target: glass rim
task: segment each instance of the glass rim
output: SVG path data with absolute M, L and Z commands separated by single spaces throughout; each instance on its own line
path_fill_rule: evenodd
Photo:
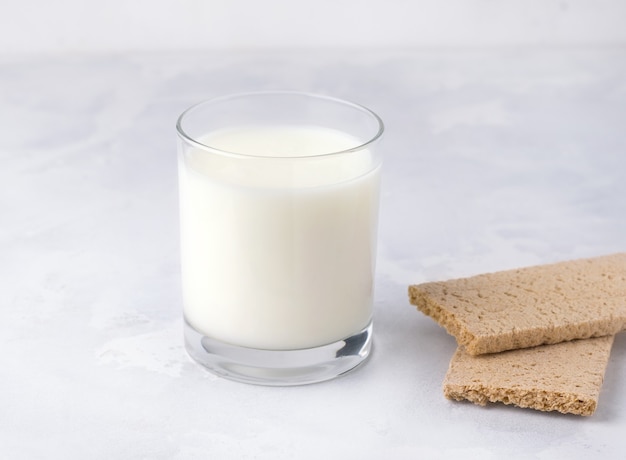
M 189 107 L 181 113 L 176 122 L 176 129 L 179 136 L 182 140 L 198 148 L 222 155 L 241 158 L 269 159 L 294 160 L 319 157 L 335 156 L 358 151 L 363 150 L 381 138 L 385 130 L 384 124 L 381 118 L 373 111 L 363 105 L 339 98 L 325 95 L 307 92 L 283 90 L 271 90 L 267 91 L 256 91 L 235 93 L 211 98 L 203 100 Z M 369 116 L 375 120 L 379 128 L 374 135 L 366 141 L 362 142 L 352 148 L 316 154 L 291 157 L 266 155 L 258 155 L 224 150 L 202 143 L 186 132 L 183 128 L 183 121 L 185 117 L 193 111 L 204 105 L 248 97 L 265 96 L 270 96 L 272 95 L 295 96 L 303 97 L 340 104 L 357 110 Z

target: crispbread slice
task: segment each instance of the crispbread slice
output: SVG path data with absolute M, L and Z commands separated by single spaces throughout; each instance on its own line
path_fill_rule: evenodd
M 570 341 L 557 344 L 478 356 L 470 356 L 462 348 L 458 348 L 451 361 L 449 369 L 444 381 L 444 394 L 447 398 L 457 400 L 467 400 L 483 406 L 488 402 L 499 402 L 544 411 L 555 411 L 580 415 L 591 415 L 595 412 L 614 336 L 607 336 L 591 339 Z
M 441 282 L 434 282 L 409 286 L 410 301 L 421 311 L 434 319 L 456 338 L 458 344 L 464 346 L 469 354 L 475 355 L 561 342 L 576 339 L 612 335 L 626 328 L 626 252 L 613 255 L 518 269 Z

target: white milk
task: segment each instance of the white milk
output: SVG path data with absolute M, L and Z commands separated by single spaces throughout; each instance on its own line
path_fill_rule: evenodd
M 292 349 L 319 346 L 352 336 L 371 321 L 378 206 L 379 168 L 368 151 L 304 158 L 293 158 L 353 148 L 361 142 L 337 131 L 319 127 L 285 127 L 251 127 L 218 131 L 200 140 L 203 144 L 230 152 L 241 152 L 257 156 L 252 158 L 192 149 L 179 159 L 183 301 L 186 320 L 198 331 L 214 339 L 241 346 L 268 349 Z

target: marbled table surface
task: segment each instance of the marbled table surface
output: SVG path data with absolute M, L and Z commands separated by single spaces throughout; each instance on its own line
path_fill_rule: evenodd
M 257 459 L 378 458 L 537 458 L 623 458 L 626 441 L 626 333 L 616 339 L 595 416 L 585 418 L 493 405 L 485 408 L 444 399 L 441 385 L 456 342 L 439 327 L 408 304 L 407 284 L 626 250 L 626 48 L 485 49 L 389 50 L 168 53 L 0 57 L 0 458 L 121 459 L 253 458 Z M 323 93 L 357 101 L 377 111 L 386 122 L 384 188 L 382 200 L 375 312 L 375 351 L 368 365 L 347 376 L 324 384 L 287 388 L 252 387 L 215 377 L 188 359 L 182 340 L 174 123 L 182 110 L 199 100 L 228 93 L 264 89 L 290 89 Z

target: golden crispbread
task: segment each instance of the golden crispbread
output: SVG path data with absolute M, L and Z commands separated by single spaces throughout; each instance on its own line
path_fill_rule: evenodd
M 626 253 L 511 270 L 440 282 L 433 282 L 409 286 L 410 302 L 445 328 L 464 349 L 464 353 L 475 355 L 498 352 L 579 339 L 612 335 L 626 328 Z
M 457 400 L 467 400 L 484 406 L 489 402 L 497 402 L 544 411 L 555 411 L 586 416 L 594 413 L 598 403 L 598 399 L 613 341 L 613 336 L 585 339 L 479 356 L 471 356 L 460 347 L 455 353 L 444 381 L 444 393 L 447 398 Z

